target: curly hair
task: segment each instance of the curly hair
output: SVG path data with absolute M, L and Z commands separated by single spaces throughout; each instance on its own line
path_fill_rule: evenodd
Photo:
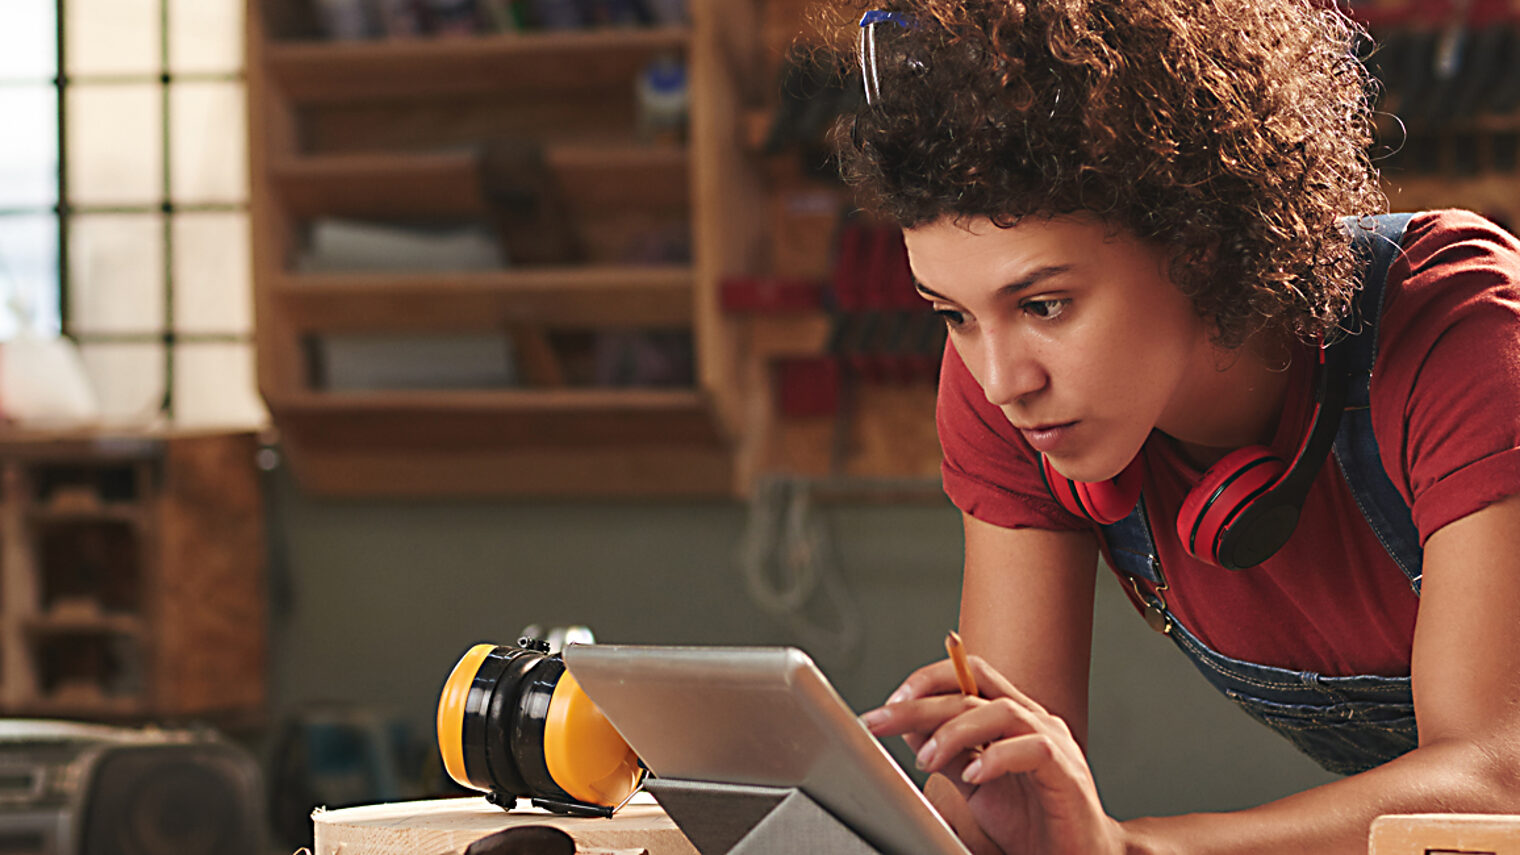
M 1358 285 L 1361 265 L 1339 223 L 1344 216 L 1378 214 L 1387 208 L 1371 160 L 1373 83 L 1356 51 L 1365 32 L 1341 13 L 1308 0 L 886 0 L 886 9 L 904 14 L 911 25 L 878 24 L 874 36 L 880 92 L 836 127 L 835 142 L 843 175 L 866 208 L 907 228 L 943 218 L 985 217 L 1007 228 L 1025 217 L 1088 212 L 1172 252 L 1171 279 L 1216 326 L 1218 343 L 1233 348 L 1259 330 L 1278 330 L 1311 341 L 1334 332 Z M 869 0 L 842 0 L 829 11 L 851 15 L 849 24 L 830 26 L 838 55 L 854 57 L 858 17 Z

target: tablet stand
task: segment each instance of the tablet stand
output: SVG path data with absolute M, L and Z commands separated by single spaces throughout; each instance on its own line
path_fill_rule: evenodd
M 799 789 L 791 788 L 723 784 L 650 777 L 644 784 L 701 855 L 791 855 L 798 852 L 828 852 L 832 855 L 881 855 L 878 851 Z

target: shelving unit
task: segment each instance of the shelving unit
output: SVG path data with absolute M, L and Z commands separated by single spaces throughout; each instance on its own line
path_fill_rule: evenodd
M 259 442 L 250 434 L 112 435 L 6 434 L 0 437 L 0 680 L 0 714 L 116 719 L 220 716 L 242 720 L 259 712 L 265 700 L 265 632 L 262 509 L 255 458 Z
M 718 307 L 716 291 L 723 275 L 748 269 L 759 251 L 762 191 L 738 140 L 756 56 L 750 0 L 693 2 L 689 25 L 347 42 L 320 41 L 302 0 L 249 0 L 247 60 L 250 113 L 251 208 L 260 385 L 294 472 L 304 487 L 321 494 L 406 495 L 715 495 L 733 493 L 755 456 L 745 417 L 749 389 L 732 328 Z M 345 390 L 322 385 L 314 345 L 337 335 L 510 335 L 519 363 L 557 358 L 555 337 L 626 331 L 690 335 L 691 380 L 676 386 L 591 386 L 524 379 L 509 387 Z M 490 150 L 503 142 L 533 145 L 542 167 L 528 179 L 555 190 L 582 252 L 574 260 L 455 271 L 304 272 L 298 261 L 318 218 L 482 224 L 503 230 L 502 178 Z M 634 80 L 646 63 L 666 53 L 684 58 L 689 82 L 689 119 L 684 140 L 644 140 L 638 132 Z M 646 233 L 677 236 L 690 252 L 679 262 L 627 257 Z

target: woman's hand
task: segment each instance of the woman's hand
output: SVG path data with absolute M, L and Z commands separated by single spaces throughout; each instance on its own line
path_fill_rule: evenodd
M 981 692 L 980 698 L 961 695 L 950 660 L 929 664 L 910 675 L 883 707 L 865 713 L 861 719 L 876 736 L 902 735 L 916 755 L 919 769 L 943 775 L 955 783 L 977 823 L 988 838 L 1009 855 L 1123 855 L 1125 848 L 1122 826 L 1105 814 L 1083 752 L 1062 719 L 1043 709 L 977 656 L 968 660 Z

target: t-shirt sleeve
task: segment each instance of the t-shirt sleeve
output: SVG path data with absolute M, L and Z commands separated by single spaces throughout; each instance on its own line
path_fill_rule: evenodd
M 990 404 L 951 343 L 947 343 L 942 363 L 937 402 L 937 427 L 943 454 L 941 469 L 945 493 L 958 508 L 979 520 L 1007 528 L 1037 528 L 1055 530 L 1085 530 L 1091 525 L 1063 508 L 1050 496 L 1038 469 L 1038 456 L 1006 419 L 1000 409 Z
M 1475 214 L 1463 211 L 1439 211 L 1415 216 L 1405 233 L 1403 256 L 1390 266 L 1372 385 L 1373 420 L 1383 464 L 1410 507 L 1422 544 L 1436 530 L 1505 497 L 1520 493 L 1520 242 L 1502 228 Z

